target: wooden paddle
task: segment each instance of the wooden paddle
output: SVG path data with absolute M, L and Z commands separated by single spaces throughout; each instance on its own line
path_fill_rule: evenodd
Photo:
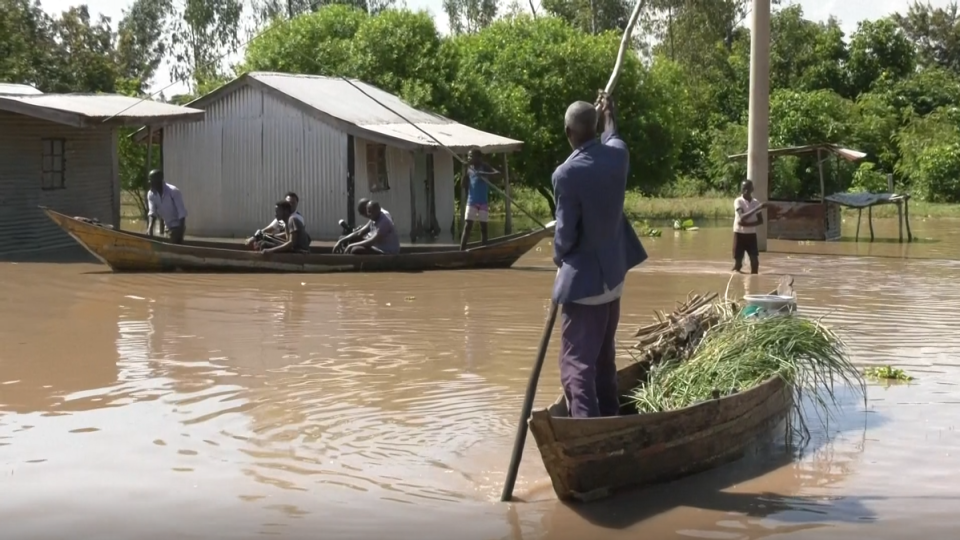
M 528 423 L 542 366 L 549 343 L 558 310 L 557 302 L 551 302 L 550 309 L 547 320 L 541 339 L 537 357 L 528 383 L 515 438 L 511 459 L 507 472 L 507 476 L 501 496 L 501 501 L 505 502 L 511 500 L 525 443 Z M 638 0 L 629 20 L 621 41 L 616 63 L 604 91 L 605 95 L 610 95 L 614 89 L 622 67 L 624 57 L 628 49 L 632 31 L 645 4 L 645 0 Z M 601 104 L 597 102 L 598 110 Z

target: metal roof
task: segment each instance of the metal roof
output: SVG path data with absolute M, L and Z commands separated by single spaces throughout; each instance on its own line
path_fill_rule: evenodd
M 859 151 L 841 147 L 839 145 L 827 143 L 772 149 L 768 149 L 768 156 L 773 157 L 789 155 L 799 155 L 815 153 L 819 150 L 823 150 L 837 155 L 851 162 L 857 161 L 866 157 L 866 153 Z M 747 157 L 748 153 L 742 153 L 728 156 L 728 159 L 737 159 Z
M 125 96 L 109 94 L 38 94 L 34 95 L 0 95 L 0 110 L 21 114 L 76 127 L 87 127 L 100 125 L 121 126 L 151 124 L 165 124 L 179 122 L 201 120 L 206 112 L 202 110 Z
M 4 83 L 0 82 L 0 95 L 39 95 L 43 93 L 34 87 L 29 85 L 9 83 Z
M 516 151 L 523 145 L 520 141 L 485 132 L 456 122 L 443 116 L 416 109 L 394 95 L 356 79 L 349 79 L 353 85 L 338 77 L 262 72 L 251 72 L 186 105 L 202 109 L 243 85 L 253 85 L 301 109 L 313 113 L 320 119 L 356 136 L 405 148 L 439 148 L 438 144 L 405 120 L 412 122 L 451 149 L 461 153 L 475 146 L 488 153 Z M 137 133 L 137 140 L 145 138 L 145 129 Z M 400 114 L 389 111 L 384 105 Z

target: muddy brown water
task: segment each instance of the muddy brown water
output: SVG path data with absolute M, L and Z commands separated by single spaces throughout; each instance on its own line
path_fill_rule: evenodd
M 420 274 L 301 276 L 112 275 L 99 265 L 40 262 L 0 263 L 0 490 L 0 518 L 6 538 L 260 538 L 564 539 L 589 538 L 823 539 L 941 537 L 958 527 L 960 437 L 956 429 L 960 390 L 960 261 L 960 222 L 916 220 L 913 231 L 925 240 L 908 246 L 889 242 L 817 244 L 771 241 L 760 276 L 733 278 L 731 294 L 769 291 L 784 272 L 795 276 L 802 311 L 827 317 L 847 341 L 858 364 L 890 363 L 918 377 L 911 385 L 870 385 L 867 406 L 848 395 L 842 413 L 825 425 L 814 424 L 811 444 L 793 452 L 776 445 L 749 459 L 675 483 L 629 492 L 599 503 L 571 507 L 557 502 L 531 436 L 526 448 L 514 504 L 498 503 L 526 381 L 546 314 L 552 275 L 546 241 L 511 270 Z M 730 232 L 726 226 L 644 240 L 652 259 L 627 279 L 620 339 L 629 345 L 632 330 L 692 291 L 725 290 L 729 277 Z M 536 404 L 543 407 L 559 395 L 556 346 L 549 351 Z M 896 237 L 895 224 L 878 222 L 877 236 Z

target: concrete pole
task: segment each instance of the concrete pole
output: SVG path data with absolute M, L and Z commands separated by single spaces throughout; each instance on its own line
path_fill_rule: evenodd
M 748 165 L 747 172 L 748 178 L 754 182 L 755 196 L 759 201 L 767 201 L 769 196 L 768 179 L 769 97 L 770 5 L 770 0 L 753 0 L 751 40 L 748 136 Z M 757 228 L 759 251 L 767 251 L 767 219 L 764 224 Z

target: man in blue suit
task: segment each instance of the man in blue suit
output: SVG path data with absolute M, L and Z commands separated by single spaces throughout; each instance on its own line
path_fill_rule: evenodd
M 560 362 L 561 378 L 571 417 L 616 416 L 619 412 L 619 398 L 617 385 L 615 335 L 620 317 L 620 300 L 627 271 L 646 260 L 647 255 L 639 239 L 623 212 L 626 185 L 629 169 L 629 151 L 617 132 L 614 107 L 611 97 L 600 94 L 600 113 L 604 122 L 604 132 L 600 141 L 596 140 L 598 116 L 595 106 L 581 100 L 568 107 L 565 117 L 565 132 L 574 153 L 554 171 L 552 180 L 556 202 L 556 223 L 554 245 L 554 262 L 559 268 L 553 291 L 553 301 L 561 306 L 561 341 Z

